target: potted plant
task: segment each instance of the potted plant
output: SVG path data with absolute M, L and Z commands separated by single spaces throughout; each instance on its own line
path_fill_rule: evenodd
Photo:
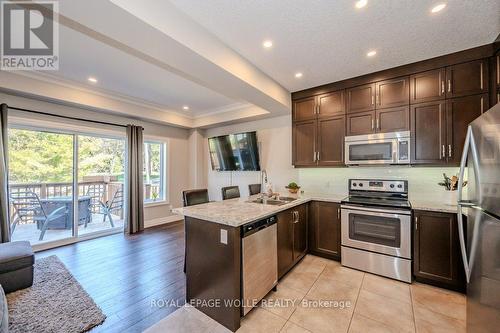
M 298 187 L 298 184 L 294 182 L 290 182 L 286 187 L 289 191 L 290 193 L 295 194 L 299 191 L 300 187 L 299 185 Z

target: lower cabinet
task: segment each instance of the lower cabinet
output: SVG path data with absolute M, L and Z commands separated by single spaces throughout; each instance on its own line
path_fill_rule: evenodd
M 312 254 L 336 260 L 340 260 L 341 248 L 341 235 L 340 204 L 336 203 L 328 202 L 313 201 L 310 205 L 309 218 L 309 249 Z
M 285 274 L 307 253 L 308 247 L 307 239 L 308 209 L 307 204 L 303 204 L 279 213 L 278 213 L 277 217 L 278 271 L 278 277 L 280 278 Z
M 416 280 L 422 282 L 442 287 L 460 291 L 465 291 L 465 274 L 462 262 L 458 233 L 457 219 L 456 214 L 416 210 L 414 212 L 414 273 Z

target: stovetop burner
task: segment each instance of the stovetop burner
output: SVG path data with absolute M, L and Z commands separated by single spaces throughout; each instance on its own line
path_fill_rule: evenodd
M 355 179 L 349 179 L 349 196 L 340 202 L 346 204 L 362 206 L 367 206 L 384 207 L 400 209 L 411 209 L 411 206 L 408 200 L 408 183 L 404 180 L 377 180 Z

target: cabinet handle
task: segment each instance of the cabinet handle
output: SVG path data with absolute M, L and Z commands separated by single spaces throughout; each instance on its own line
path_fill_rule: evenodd
M 376 101 L 377 105 L 380 105 L 380 98 L 378 93 L 376 96 Z
M 480 89 L 483 90 L 483 64 L 481 61 L 480 66 Z
M 377 118 L 376 121 L 376 129 L 380 129 L 379 122 L 379 118 Z
M 313 162 L 316 162 L 316 152 L 313 152 Z
M 293 214 L 294 212 L 294 221 L 293 223 L 295 224 L 299 222 L 299 216 L 298 211 L 294 211 Z
M 337 211 L 337 218 L 340 219 L 340 208 L 338 208 Z
M 418 230 L 418 217 L 415 217 L 415 230 Z
M 317 109 L 317 113 L 319 116 L 320 112 L 320 107 L 318 104 Z
M 450 143 L 448 146 L 448 157 L 450 157 L 451 159 L 452 155 L 452 146 Z
M 480 101 L 481 105 L 481 115 L 484 111 L 484 99 L 482 96 Z
M 448 92 L 451 92 L 451 81 L 452 80 L 448 79 Z
M 441 83 L 441 94 L 444 94 L 445 92 L 445 83 L 443 80 Z
M 445 145 L 442 145 L 442 158 L 445 158 L 446 157 L 445 152 Z
M 318 150 L 317 155 L 317 161 L 320 161 L 320 153 Z
M 373 132 L 374 129 L 374 119 L 372 119 L 371 122 L 371 128 Z
M 371 99 L 371 104 L 374 105 L 374 97 L 372 94 Z

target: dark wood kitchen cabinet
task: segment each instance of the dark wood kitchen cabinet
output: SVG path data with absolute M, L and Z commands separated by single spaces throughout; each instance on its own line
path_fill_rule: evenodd
M 446 97 L 451 98 L 483 93 L 488 92 L 488 61 L 483 59 L 482 60 L 478 60 L 450 66 L 446 68 L 446 80 L 447 78 Z
M 336 260 L 340 260 L 341 250 L 340 251 L 341 237 L 341 213 L 340 204 L 337 203 L 314 201 L 310 204 L 309 225 L 309 249 L 312 254 Z
M 447 124 L 447 162 L 450 164 L 454 164 L 459 165 L 460 162 L 468 126 L 475 119 L 488 109 L 488 94 L 479 94 L 481 95 L 476 95 L 451 99 L 447 100 L 446 110 Z
M 340 90 L 294 102 L 292 136 L 292 162 L 294 166 L 299 167 L 322 166 L 343 166 L 343 150 L 345 131 L 345 111 L 344 90 Z M 314 116 L 310 117 L 312 111 Z M 303 119 L 299 121 L 296 119 Z
M 317 126 L 317 120 L 308 120 L 310 121 L 295 122 L 293 125 L 293 130 L 292 137 L 293 143 L 292 154 L 293 164 L 296 166 L 312 166 L 316 165 Z
M 412 139 L 411 146 L 411 164 L 442 164 L 446 163 L 445 148 L 446 150 L 446 106 L 445 101 L 437 101 L 433 102 L 422 103 L 411 106 L 411 135 Z
M 375 128 L 377 133 L 384 133 L 391 132 L 406 131 L 410 130 L 410 124 L 409 120 L 410 114 L 408 105 L 401 107 L 397 107 L 379 110 L 376 110 L 376 121 Z
M 347 113 L 346 135 L 350 136 L 354 135 L 358 135 L 371 134 L 375 132 L 375 117 L 376 115 L 374 110 L 372 111 L 368 111 L 353 113 L 351 114 Z
M 343 165 L 344 161 L 344 147 L 345 125 L 345 115 L 339 115 L 326 118 L 322 118 L 318 120 L 318 165 L 325 166 L 334 166 Z
M 344 90 L 340 90 L 342 91 L 337 91 L 330 93 L 318 96 L 318 116 L 319 118 L 345 114 Z
M 444 99 L 446 95 L 446 70 L 443 68 L 416 74 L 410 76 L 410 104 L 434 101 Z
M 300 121 L 316 119 L 316 109 L 317 111 L 316 101 L 315 97 L 307 98 L 293 102 L 293 121 Z
M 360 86 L 351 88 L 346 90 L 347 100 L 347 113 L 351 113 L 367 111 L 375 109 L 375 84 L 373 83 Z
M 462 262 L 458 233 L 457 219 L 456 214 L 416 210 L 414 212 L 414 274 L 417 280 L 423 282 L 446 288 L 462 291 L 465 289 L 465 274 Z
M 400 106 L 409 105 L 409 77 L 401 77 L 399 78 L 392 79 L 376 82 L 376 109 L 380 109 Z
M 279 213 L 278 212 L 277 219 L 278 273 L 278 277 L 280 278 L 284 275 L 304 256 L 307 251 L 308 246 L 307 239 L 307 225 L 308 221 L 307 214 L 307 205 L 304 204 Z

